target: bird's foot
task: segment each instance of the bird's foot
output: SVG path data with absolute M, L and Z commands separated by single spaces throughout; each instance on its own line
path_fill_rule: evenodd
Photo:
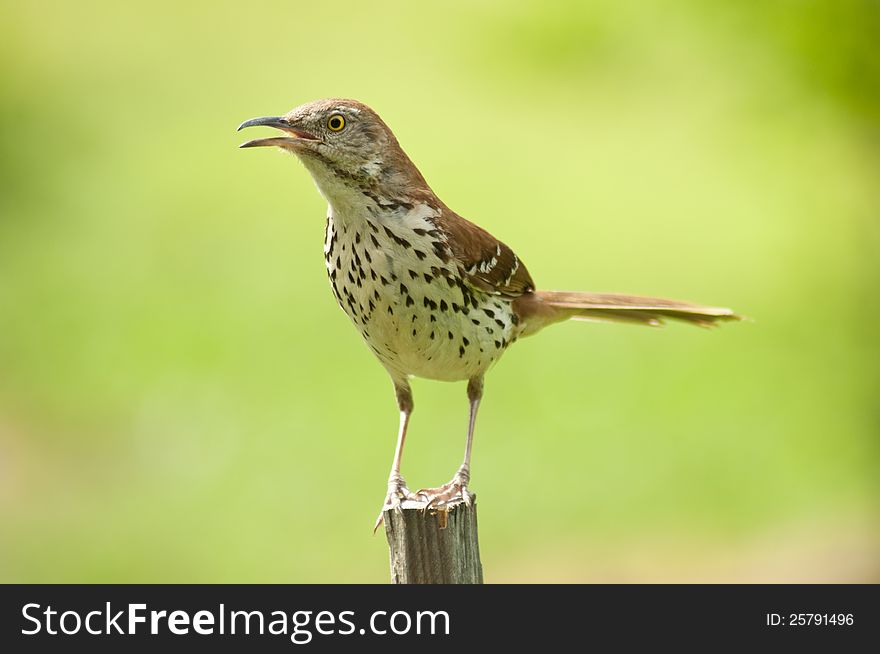
M 463 501 L 467 506 L 472 503 L 474 496 L 468 489 L 469 477 L 469 470 L 463 465 L 456 473 L 451 481 L 439 487 L 422 489 L 415 494 L 418 500 L 426 503 L 426 509 L 437 508 L 442 508 L 454 502 Z
M 375 533 L 384 520 L 384 513 L 389 510 L 400 510 L 401 500 L 410 500 L 421 501 L 419 497 L 408 488 L 404 479 L 399 475 L 392 475 L 388 483 L 388 492 L 386 496 L 385 501 L 374 526 L 373 533 Z

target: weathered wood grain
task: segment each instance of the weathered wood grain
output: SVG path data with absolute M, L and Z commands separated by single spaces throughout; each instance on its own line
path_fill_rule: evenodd
M 404 501 L 400 511 L 389 510 L 384 513 L 385 532 L 389 545 L 392 583 L 405 584 L 483 584 L 483 575 L 478 540 L 476 498 L 470 506 L 461 501 L 452 503 L 442 510 L 426 509 L 424 504 L 412 501 Z

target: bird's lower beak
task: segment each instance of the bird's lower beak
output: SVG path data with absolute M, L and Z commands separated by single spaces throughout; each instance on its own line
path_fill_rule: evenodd
M 260 126 L 273 127 L 283 131 L 290 135 L 250 140 L 241 144 L 240 148 L 275 146 L 286 148 L 292 147 L 301 142 L 316 142 L 320 140 L 312 134 L 295 127 L 284 117 L 260 117 L 246 121 L 239 126 L 237 132 L 247 127 Z

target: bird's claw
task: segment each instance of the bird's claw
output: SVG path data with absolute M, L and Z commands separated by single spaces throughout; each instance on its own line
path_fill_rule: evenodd
M 383 524 L 385 512 L 389 510 L 401 511 L 401 500 L 419 500 L 418 495 L 411 492 L 402 477 L 398 477 L 389 480 L 388 491 L 382 508 L 374 525 L 373 533 L 375 534 L 379 527 Z
M 468 490 L 469 474 L 467 467 L 462 466 L 450 482 L 435 488 L 424 488 L 414 493 L 408 489 L 404 480 L 398 476 L 389 480 L 388 491 L 383 507 L 374 525 L 373 534 L 383 524 L 385 512 L 391 510 L 402 512 L 401 504 L 402 500 L 411 500 L 424 504 L 421 508 L 423 513 L 429 511 L 446 512 L 454 502 L 462 502 L 468 506 L 472 505 L 475 495 Z M 445 528 L 445 519 L 442 524 Z
M 471 506 L 474 495 L 467 489 L 467 480 L 457 475 L 449 482 L 439 487 L 433 488 L 421 489 L 415 494 L 419 500 L 425 502 L 424 510 L 441 508 L 459 500 L 469 506 Z

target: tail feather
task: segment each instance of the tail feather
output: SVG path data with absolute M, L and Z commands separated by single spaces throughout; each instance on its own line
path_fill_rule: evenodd
M 710 328 L 723 321 L 740 320 L 740 316 L 728 308 L 708 306 L 668 299 L 618 294 L 553 291 L 536 291 L 518 299 L 515 304 L 517 310 L 526 323 L 525 334 L 533 333 L 546 325 L 568 319 L 635 323 L 651 326 L 660 326 L 668 318 Z

